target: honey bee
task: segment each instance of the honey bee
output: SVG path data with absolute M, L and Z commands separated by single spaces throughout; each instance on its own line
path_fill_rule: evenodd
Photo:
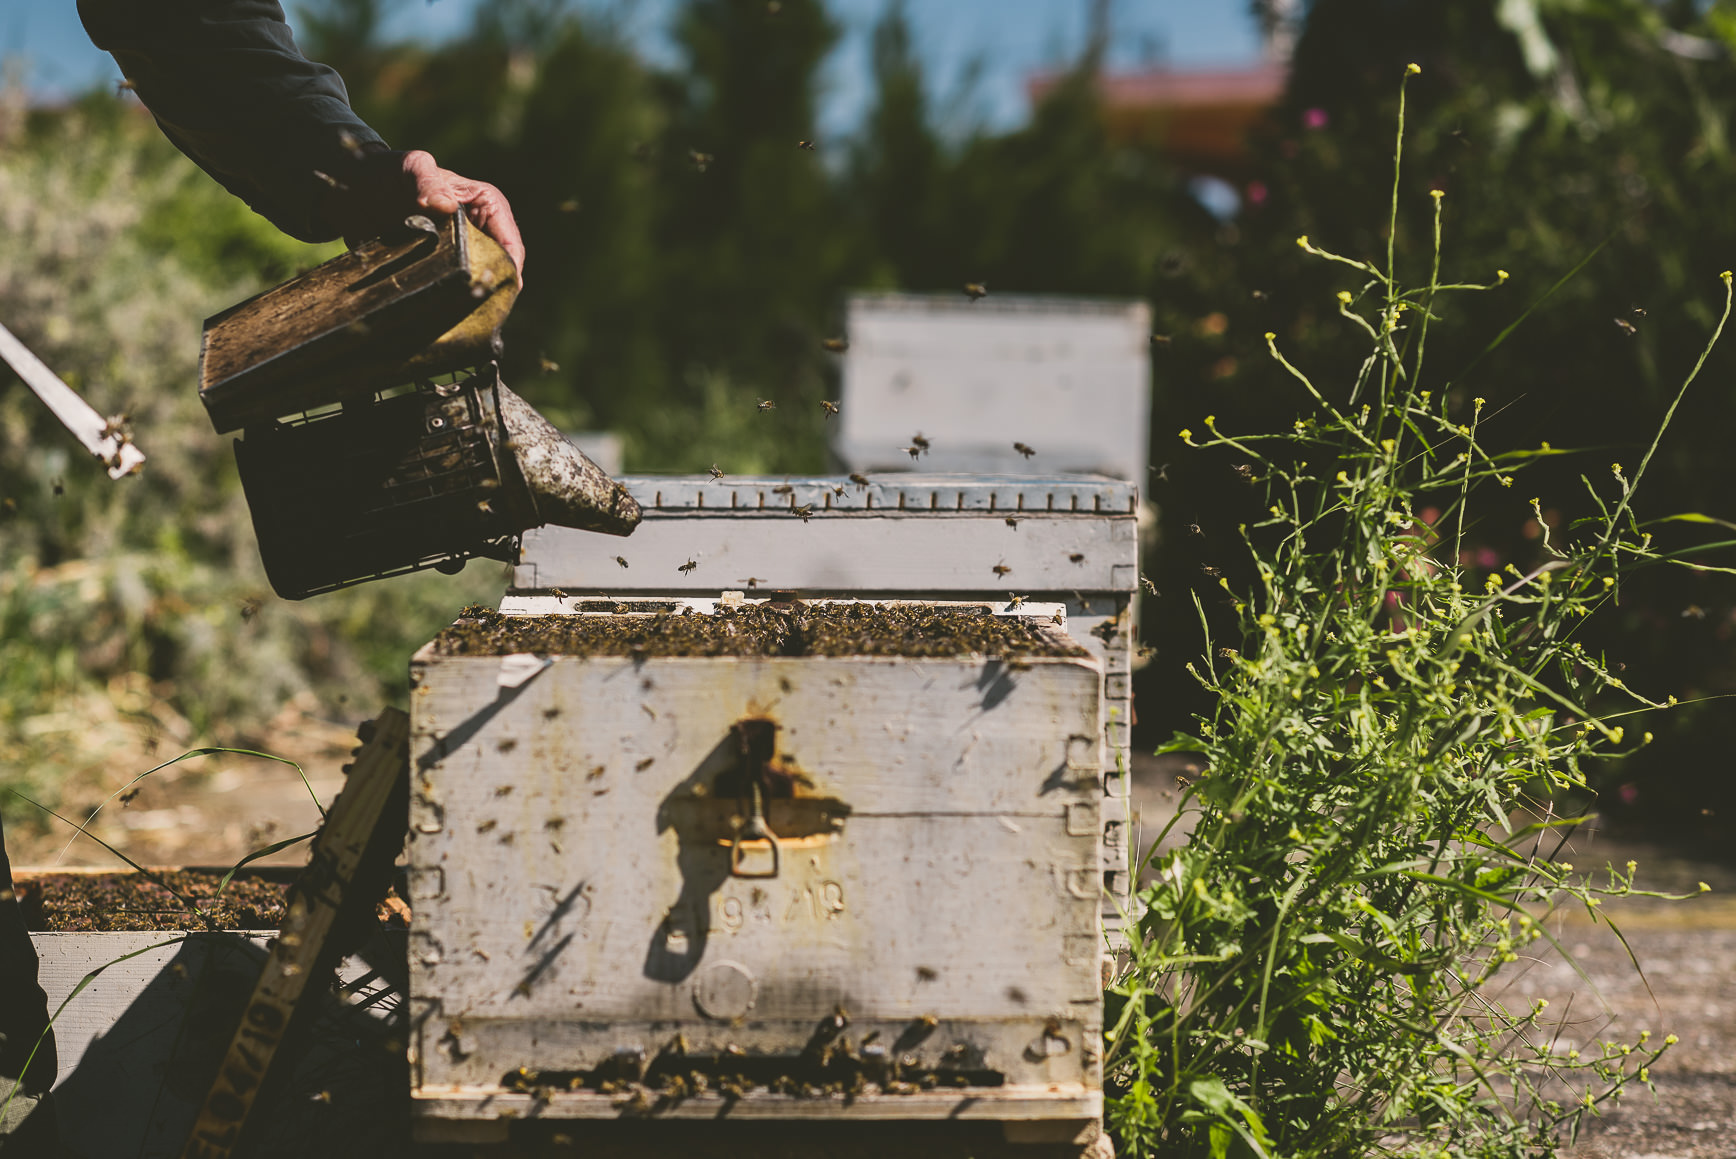
M 1206 577 L 1215 579 L 1223 577 L 1222 571 L 1214 566 L 1202 564 L 1199 568 Z
M 771 489 L 774 494 L 787 495 L 793 495 L 794 489 L 787 481 Z
M 1016 452 L 1021 454 L 1027 460 L 1036 453 L 1033 448 L 1021 442 L 1015 442 L 1013 446 Z
M 912 460 L 918 459 L 922 452 L 922 448 L 918 446 L 913 445 L 900 448 L 899 449 L 907 452 Z
M 678 567 L 678 571 L 684 574 L 689 573 L 697 568 L 698 564 L 696 559 L 691 558 L 687 561 Z
M 332 1101 L 332 1096 L 330 1090 L 321 1090 L 310 1095 L 310 1101 L 327 1104 L 329 1105 Z
M 984 284 L 972 282 L 964 284 L 962 291 L 966 297 L 973 302 L 987 296 L 988 290 Z
M 650 767 L 656 760 L 655 756 L 643 758 L 635 763 L 635 772 L 643 772 Z
M 1150 334 L 1150 341 L 1153 346 L 1164 347 L 1171 345 L 1172 339 L 1170 335 L 1154 334 Z
M 792 513 L 806 522 L 813 516 L 813 504 L 807 504 L 801 506 L 792 508 Z
M 347 130 L 339 130 L 339 145 L 354 159 L 360 160 L 364 154 L 361 142 L 354 134 Z
M 580 211 L 581 205 L 579 198 L 570 198 L 563 201 L 557 206 L 557 210 L 562 213 L 569 214 L 573 214 Z
M 341 191 L 348 191 L 348 186 L 334 177 L 318 169 L 313 169 L 312 173 L 314 177 L 331 188 Z
M 1253 469 L 1251 464 L 1242 463 L 1244 464 L 1237 464 L 1232 467 L 1233 472 L 1245 482 L 1251 484 L 1253 481 Z
M 1197 522 L 1193 522 L 1188 525 L 1189 533 L 1198 537 L 1203 537 L 1203 530 Z
M 1052 623 L 1057 626 L 1062 626 L 1064 623 L 1064 613 L 1061 611 L 1056 611 L 1052 617 Z
M 714 463 L 709 469 L 709 475 L 713 481 L 720 480 L 726 473 Z
M 1143 573 L 1139 576 L 1141 588 L 1154 597 L 1160 596 L 1160 593 L 1151 579 Z
M 798 148 L 807 151 L 814 151 L 816 147 L 815 142 L 811 140 L 800 140 L 796 143 Z
M 550 358 L 545 354 L 540 354 L 539 359 L 540 369 L 545 374 L 558 372 L 560 368 L 559 364 Z
M 765 412 L 774 409 L 776 405 L 774 401 L 769 399 L 765 400 L 760 400 L 757 405 L 760 411 Z
M 847 339 L 840 337 L 833 337 L 822 340 L 822 345 L 825 350 L 832 353 L 842 353 L 847 351 L 849 347 Z
M 122 806 L 129 805 L 139 794 L 141 790 L 138 788 L 132 788 L 120 793 L 117 799 Z
M 264 601 L 258 597 L 247 597 L 242 600 L 239 609 L 240 617 L 245 621 L 251 620 L 262 609 Z
M 131 440 L 129 431 L 131 416 L 126 411 L 116 415 L 109 416 L 105 421 L 100 431 L 100 437 L 105 438 L 120 438 L 123 442 Z
M 1633 324 L 1622 318 L 1618 317 L 1611 319 L 1623 336 L 1631 338 L 1637 334 L 1637 329 Z
M 832 492 L 834 496 L 843 497 L 846 493 L 846 488 L 842 485 L 832 485 Z
M 1704 619 L 1706 615 L 1706 610 L 1698 605 L 1690 604 L 1681 612 L 1681 618 L 1690 618 L 1698 620 Z
M 484 499 L 477 502 L 476 507 L 479 512 L 485 515 L 489 515 L 493 514 L 493 509 L 489 500 Z
M 1027 598 L 1021 595 L 1015 595 L 1011 597 L 1008 606 L 1008 610 L 1015 611 L 1021 609 Z
M 864 490 L 870 486 L 870 480 L 865 476 L 859 473 L 852 473 L 848 477 L 851 482 L 856 484 Z
M 911 444 L 925 453 L 929 451 L 930 447 L 930 442 L 919 431 L 912 437 Z
M 1075 552 L 1068 555 L 1069 562 L 1077 565 L 1082 563 L 1086 558 L 1084 554 L 1079 552 Z
M 688 159 L 696 171 L 701 173 L 705 172 L 715 159 L 713 155 L 690 148 L 688 152 Z
M 761 577 L 757 577 L 751 576 L 736 582 L 742 583 L 747 589 L 752 590 L 757 589 L 757 585 L 762 582 L 767 582 Z
M 1002 578 L 1011 572 L 1012 568 L 1004 564 L 1004 560 L 996 565 L 991 569 L 998 578 Z
M 1235 649 L 1228 647 L 1222 647 L 1218 649 L 1218 654 L 1221 658 L 1232 659 L 1239 657 L 1239 653 Z
M 1016 529 L 1018 526 L 1019 521 L 1016 517 L 1008 516 L 1005 520 L 1006 525 L 1011 528 Z
M 840 413 L 839 403 L 836 401 L 828 401 L 822 400 L 821 404 L 826 420 Z

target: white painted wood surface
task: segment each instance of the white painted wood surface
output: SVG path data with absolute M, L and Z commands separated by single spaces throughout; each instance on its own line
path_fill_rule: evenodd
M 859 1033 L 885 1026 L 887 1040 L 932 1017 L 934 1053 L 968 1038 L 1011 1083 L 1101 1084 L 1093 1047 L 1101 1025 L 1101 667 L 1087 659 L 959 660 L 872 658 L 557 658 L 515 689 L 500 686 L 501 657 L 435 657 L 424 650 L 413 663 L 412 994 L 426 1012 L 418 1042 L 419 1088 L 488 1088 L 514 1069 L 587 1071 L 624 1046 L 653 1052 L 678 1029 L 696 1052 L 732 1044 L 768 1054 L 797 1054 L 820 1018 L 842 1006 Z M 718 787 L 734 766 L 729 728 L 748 716 L 777 720 L 779 759 L 799 785 L 795 799 L 771 802 L 766 820 L 781 837 L 781 866 L 775 879 L 730 876 L 728 843 L 745 805 Z M 1032 1049 L 1049 1024 L 1059 1028 L 1067 1049 Z
M 1150 309 L 1144 302 L 993 294 L 974 302 L 957 293 L 942 295 L 894 294 L 856 295 L 849 300 L 837 452 L 854 469 L 884 469 L 912 465 L 902 449 L 919 430 L 932 444 L 919 465 L 927 469 L 961 471 L 1096 472 L 1141 482 L 1146 478 L 1151 384 Z M 1027 443 L 1037 454 L 1027 458 L 1014 449 L 1014 442 Z
M 40 932 L 32 934 L 50 1011 L 58 1010 L 90 972 L 101 972 L 62 1008 L 53 1028 L 58 1065 L 55 1095 L 65 1153 L 90 1159 L 171 1159 L 178 1155 L 265 956 L 268 933 Z M 311 1066 L 380 1074 L 353 1031 L 344 1038 L 355 1057 L 337 1065 L 324 1053 Z M 365 961 L 354 957 L 343 964 L 339 977 L 353 983 L 372 971 Z M 289 1109 L 329 1117 L 331 1103 L 307 1104 L 303 1099 Z M 395 1005 L 386 1004 L 356 1016 L 373 1025 Z M 319 1126 L 306 1123 L 310 1145 L 320 1137 Z M 324 1087 L 316 1068 L 307 1070 L 313 1081 Z M 382 984 L 376 982 L 361 988 L 369 995 Z M 272 1111 L 280 1123 L 286 1110 L 280 1106 Z

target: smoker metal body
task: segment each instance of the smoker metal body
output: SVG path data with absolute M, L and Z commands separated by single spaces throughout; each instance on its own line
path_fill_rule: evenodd
M 1132 703 L 1132 659 L 1139 602 L 1139 490 L 1132 483 L 1095 476 L 1026 477 L 991 475 L 895 474 L 869 477 L 866 486 L 847 478 L 625 477 L 621 481 L 643 510 L 643 521 L 630 541 L 608 545 L 554 526 L 528 532 L 503 611 L 558 611 L 563 606 L 551 593 L 712 597 L 725 590 L 794 592 L 809 597 L 982 601 L 1003 610 L 1017 597 L 1063 605 L 1068 634 L 1102 662 L 1104 711 L 1103 920 L 1112 942 L 1120 940 L 1129 893 L 1128 774 Z

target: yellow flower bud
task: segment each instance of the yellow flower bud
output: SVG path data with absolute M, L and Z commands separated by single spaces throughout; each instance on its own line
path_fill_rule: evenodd
M 1407 75 L 1413 75 L 1420 74 L 1421 71 L 1420 66 L 1415 63 L 1411 63 L 1407 65 L 1406 70 Z
M 1665 1037 L 1664 1042 L 1666 1046 L 1672 1046 L 1679 1042 L 1678 1036 L 1672 1033 Z
M 1309 247 L 1309 240 L 1307 235 L 1302 235 L 1297 238 L 1296 244 L 1300 247 L 1306 249 Z
M 1347 306 L 1351 304 L 1353 300 L 1352 294 L 1348 291 L 1340 290 L 1336 296 L 1339 302 Z
M 1508 272 L 1503 269 L 1499 269 L 1496 271 L 1498 283 L 1503 283 L 1508 280 L 1510 276 Z
M 1269 343 L 1275 341 L 1275 332 L 1267 331 L 1264 335 L 1265 340 Z
M 1432 189 L 1430 192 L 1430 196 L 1438 202 L 1444 197 L 1444 190 L 1438 189 Z
M 1184 440 L 1191 440 L 1192 436 L 1191 429 L 1183 428 L 1179 433 L 1179 437 Z

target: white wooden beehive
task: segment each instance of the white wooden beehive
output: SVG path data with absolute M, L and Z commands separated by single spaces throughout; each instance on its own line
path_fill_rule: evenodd
M 725 590 L 800 592 L 803 596 L 985 602 L 1004 610 L 1015 597 L 1063 606 L 1067 633 L 1103 663 L 1104 773 L 1102 891 L 1103 924 L 1112 942 L 1120 942 L 1129 900 L 1128 768 L 1132 709 L 1132 660 L 1139 603 L 1139 490 L 1130 482 L 1096 476 L 1036 476 L 902 473 L 866 476 L 866 485 L 846 476 L 797 478 L 639 476 L 620 479 L 643 508 L 644 519 L 631 538 L 606 544 L 585 533 L 550 526 L 529 532 L 502 611 L 528 613 L 564 610 L 580 595 L 716 597 Z
M 419 1114 L 436 1119 L 614 1117 L 641 1111 L 674 1117 L 1083 1120 L 1101 1115 L 1102 662 L 1082 652 L 1008 660 L 995 657 L 441 655 L 430 645 L 412 662 L 411 989 L 415 1014 L 414 1089 Z M 762 814 L 777 844 L 742 840 L 746 768 L 767 757 L 787 795 L 769 797 Z M 644 1100 L 660 1069 L 710 1073 L 712 1084 Z M 572 615 L 609 614 L 609 601 L 579 601 Z M 1046 625 L 1061 609 L 1026 605 Z

